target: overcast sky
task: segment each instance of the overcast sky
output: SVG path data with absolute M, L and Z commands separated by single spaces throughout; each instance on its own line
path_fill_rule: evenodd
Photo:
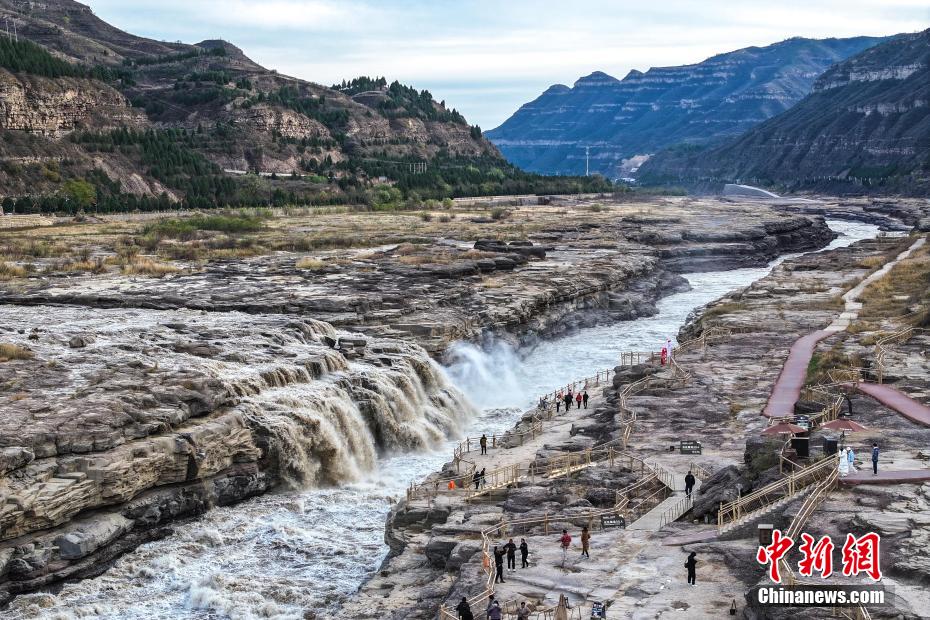
M 698 62 L 709 56 L 752 45 L 765 45 L 793 36 L 816 37 L 878 35 L 917 31 L 930 27 L 930 2 L 923 0 L 656 0 L 650 2 L 618 0 L 225 0 L 85 0 L 101 18 L 132 33 L 157 39 L 193 43 L 210 38 L 223 38 L 242 48 L 248 56 L 270 69 L 327 85 L 360 75 L 383 75 L 429 91 L 487 130 L 496 126 L 554 82 L 571 85 L 577 78 L 599 69 L 620 78 L 630 70 Z

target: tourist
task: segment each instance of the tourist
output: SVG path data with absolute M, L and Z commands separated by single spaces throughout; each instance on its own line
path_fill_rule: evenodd
M 576 402 L 576 408 L 581 410 L 583 397 L 581 393 L 578 393 L 575 398 Z
M 507 568 L 511 570 L 511 571 L 515 571 L 515 556 L 517 547 L 512 538 L 508 542 L 504 547 L 505 552 L 506 550 L 507 562 Z
M 572 401 L 573 400 L 573 396 L 571 391 L 569 391 L 565 394 L 564 399 L 566 413 L 570 410 Z
M 527 558 L 528 558 L 528 545 L 525 538 L 521 538 L 521 543 L 519 547 L 521 554 L 521 568 L 528 568 L 529 566 Z
M 481 449 L 481 454 L 486 456 L 487 452 L 487 439 L 486 435 L 483 434 L 479 441 L 479 442 Z
M 530 615 L 530 610 L 527 606 L 525 601 L 523 601 L 517 611 L 516 616 L 517 620 L 528 620 Z
M 480 484 L 482 487 L 486 486 L 486 468 L 482 468 L 480 472 Z
M 847 457 L 849 465 L 849 470 L 852 472 L 855 468 L 855 454 L 853 449 L 849 448 L 847 453 Z
M 879 449 L 877 443 L 873 443 L 872 452 L 873 475 L 877 475 L 878 471 Z
M 583 394 L 583 400 L 584 408 L 587 409 L 589 398 L 589 396 L 586 390 L 585 390 Z
M 697 585 L 695 584 L 696 578 L 696 566 L 697 562 L 696 557 L 696 552 L 691 552 L 688 559 L 684 565 L 687 569 L 687 577 L 688 583 L 692 586 Z
M 839 476 L 844 477 L 848 475 L 849 471 L 849 464 L 847 454 L 845 448 L 839 452 L 839 465 L 838 463 Z
M 582 528 L 581 538 L 582 550 L 581 555 L 590 558 L 589 551 L 589 546 L 591 535 L 589 531 L 587 525 Z
M 695 484 L 696 480 L 692 472 L 689 470 L 685 477 L 685 491 L 687 497 L 691 497 L 692 491 Z
M 669 361 L 670 363 L 673 357 L 673 351 L 672 342 L 670 338 L 667 338 L 666 345 L 667 353 L 667 357 Z
M 502 611 L 499 603 L 497 600 L 493 600 L 489 605 L 487 609 L 487 616 L 488 620 L 502 620 Z
M 479 485 L 481 481 L 481 472 L 476 469 L 473 475 L 473 482 L 475 486 L 475 487 L 476 492 L 479 488 Z
M 495 562 L 496 573 L 495 582 L 505 583 L 504 576 L 504 552 L 498 549 L 499 548 L 495 545 L 493 549 L 493 553 Z
M 562 535 L 559 540 L 561 546 L 562 552 L 562 567 L 564 567 L 567 554 L 570 547 L 572 538 L 568 533 L 567 530 L 563 529 Z
M 456 484 L 454 480 L 455 479 L 450 479 L 448 483 L 448 490 L 452 491 L 456 489 Z
M 560 410 L 561 405 L 563 401 L 563 396 L 562 392 L 559 392 L 555 401 L 556 407 L 557 414 Z
M 461 602 L 457 605 L 456 609 L 458 613 L 458 618 L 461 620 L 473 620 L 473 614 L 470 607 L 466 597 L 462 597 Z

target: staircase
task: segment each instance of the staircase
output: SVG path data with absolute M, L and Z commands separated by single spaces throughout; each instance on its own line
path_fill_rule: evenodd
M 730 502 L 721 505 L 718 515 L 718 535 L 731 531 L 783 506 L 806 493 L 814 486 L 830 476 L 837 468 L 836 457 L 827 457 L 768 485 Z

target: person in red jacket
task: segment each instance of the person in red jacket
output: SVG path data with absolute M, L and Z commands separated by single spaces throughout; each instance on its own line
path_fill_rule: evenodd
M 583 397 L 581 393 L 579 393 L 581 392 L 577 393 L 575 399 L 577 407 L 575 408 L 580 409 L 581 409 Z
M 571 544 L 572 538 L 568 533 L 567 530 L 563 529 L 562 535 L 559 540 L 561 546 L 562 552 L 562 567 L 564 568 L 566 557 Z

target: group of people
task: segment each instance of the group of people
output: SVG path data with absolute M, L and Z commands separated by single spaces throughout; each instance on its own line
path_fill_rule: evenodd
M 564 392 L 560 391 L 557 395 L 555 402 L 556 406 L 556 412 L 560 411 L 563 404 L 566 412 L 571 409 L 572 402 L 575 402 L 578 409 L 584 408 L 587 409 L 589 398 L 589 396 L 586 389 L 574 394 L 572 393 L 571 389 Z M 543 399 L 543 403 L 547 402 L 547 400 Z
M 503 610 L 499 602 L 492 594 L 486 608 L 486 617 L 490 620 L 502 620 L 503 616 Z M 458 616 L 461 620 L 473 620 L 474 616 L 466 597 L 462 597 L 461 601 L 456 608 Z M 516 612 L 516 620 L 529 620 L 531 610 L 524 600 L 520 605 Z
M 476 491 L 482 486 L 486 485 L 486 468 L 482 468 L 480 471 L 476 469 L 473 475 L 473 482 Z
M 856 454 L 852 447 L 844 448 L 839 451 L 838 466 L 840 476 L 844 477 L 855 470 L 855 462 Z M 871 454 L 871 458 L 873 471 L 873 475 L 878 475 L 878 465 L 880 450 L 877 443 L 873 443 Z
M 504 562 L 505 556 L 507 561 L 507 568 L 512 571 L 516 571 L 516 553 L 519 549 L 521 556 L 521 568 L 528 568 L 529 564 L 528 560 L 529 548 L 525 538 L 521 538 L 521 542 L 518 547 L 512 537 L 506 544 L 501 547 L 495 545 L 493 549 L 493 555 L 495 563 L 495 583 L 504 583 Z

